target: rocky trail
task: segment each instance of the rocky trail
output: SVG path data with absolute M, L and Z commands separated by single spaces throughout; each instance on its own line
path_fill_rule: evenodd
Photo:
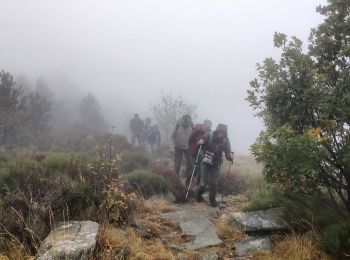
M 144 204 L 149 206 L 146 212 L 141 210 L 135 216 L 135 232 L 143 239 L 161 244 L 171 252 L 175 259 L 185 260 L 190 259 L 206 260 L 227 259 L 254 259 L 254 254 L 267 252 L 271 250 L 272 246 L 271 234 L 284 232 L 288 229 L 281 220 L 282 214 L 280 209 L 275 209 L 245 213 L 240 210 L 247 201 L 246 197 L 242 195 L 216 196 L 220 206 L 214 208 L 209 205 L 209 197 L 207 193 L 203 194 L 204 202 L 198 203 L 191 197 L 187 203 L 179 204 L 175 202 L 175 197 L 170 193 L 165 195 L 151 197 Z M 98 224 L 90 221 L 63 223 L 55 228 L 45 240 L 41 249 L 39 259 L 58 259 L 63 256 L 69 259 L 90 259 L 98 240 Z M 127 245 L 122 249 L 123 255 L 113 256 L 109 259 L 129 259 L 130 249 Z M 126 231 L 118 229 L 116 233 L 126 241 L 128 236 Z M 134 243 L 130 239 L 129 243 Z

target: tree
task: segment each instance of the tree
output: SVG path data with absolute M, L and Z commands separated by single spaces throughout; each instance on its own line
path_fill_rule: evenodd
M 8 143 L 10 138 L 14 137 L 16 128 L 18 126 L 21 124 L 21 120 L 19 110 L 19 101 L 22 91 L 20 87 L 16 87 L 16 84 L 12 75 L 6 72 L 2 71 L 0 73 L 0 145 L 4 145 Z
M 30 133 L 34 139 L 38 139 L 39 136 L 45 136 L 49 133 L 50 129 L 49 123 L 51 118 L 51 103 L 47 99 L 47 98 L 42 96 L 37 93 L 32 92 L 22 98 L 21 103 L 21 108 L 25 127 Z
M 264 175 L 268 182 L 281 184 L 285 191 L 291 193 L 314 195 L 327 193 L 334 206 L 340 211 L 350 212 L 350 137 L 349 133 L 350 117 L 350 2 L 346 0 L 328 0 L 328 4 L 316 10 L 326 17 L 324 22 L 311 32 L 309 49 L 308 53 L 303 52 L 301 41 L 293 36 L 290 41 L 285 34 L 276 33 L 274 37 L 275 46 L 282 50 L 281 59 L 277 62 L 270 58 L 257 66 L 258 72 L 258 77 L 250 83 L 252 89 L 248 91 L 248 100 L 259 116 L 264 120 L 266 128 L 252 147 L 253 154 L 265 164 Z
M 96 131 L 106 130 L 107 128 L 107 124 L 101 112 L 100 104 L 94 95 L 90 93 L 88 93 L 83 99 L 81 102 L 80 107 L 80 112 L 81 122 L 85 128 L 86 128 L 95 132 Z
M 177 121 L 185 114 L 190 114 L 194 119 L 196 116 L 196 106 L 188 102 L 180 95 L 175 96 L 169 92 L 162 91 L 158 103 L 152 104 L 151 107 L 155 119 L 158 124 L 161 131 L 164 136 L 163 141 L 170 142 L 171 134 L 175 126 Z

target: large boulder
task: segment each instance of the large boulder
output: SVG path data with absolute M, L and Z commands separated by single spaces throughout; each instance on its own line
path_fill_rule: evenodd
M 91 221 L 72 221 L 68 223 L 58 223 L 56 228 L 52 230 L 41 246 L 38 253 L 37 260 L 62 260 L 60 259 L 81 260 L 90 259 L 95 248 L 99 224 Z
M 266 232 L 288 230 L 288 228 L 283 219 L 284 214 L 283 209 L 279 208 L 274 208 L 264 211 L 242 212 L 236 212 L 227 214 L 224 216 L 229 222 L 237 224 L 243 229 L 247 232 Z

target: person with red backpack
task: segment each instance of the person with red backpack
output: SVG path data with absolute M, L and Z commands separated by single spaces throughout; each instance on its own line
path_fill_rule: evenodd
M 189 139 L 189 149 L 193 164 L 192 169 L 196 169 L 193 175 L 197 175 L 197 184 L 199 187 L 200 181 L 200 167 L 202 156 L 201 154 L 199 156 L 199 160 L 196 160 L 198 153 L 200 153 L 199 149 L 200 145 L 198 143 L 204 134 L 211 131 L 212 122 L 211 121 L 206 119 L 207 120 L 204 120 L 203 124 L 196 124 L 193 129 L 191 135 Z M 195 167 L 196 162 L 198 167 Z
M 229 139 L 227 135 L 227 125 L 219 124 L 214 132 L 209 132 L 203 135 L 203 136 L 198 143 L 200 146 L 201 144 L 204 151 L 204 156 L 202 160 L 201 169 L 201 178 L 200 185 L 197 191 L 196 200 L 199 202 L 203 201 L 202 195 L 205 191 L 207 185 L 209 184 L 209 198 L 211 206 L 215 207 L 219 206 L 216 200 L 217 186 L 219 180 L 220 168 L 223 161 L 222 157 L 223 153 L 224 153 L 227 160 L 231 162 L 233 161 L 233 156 Z

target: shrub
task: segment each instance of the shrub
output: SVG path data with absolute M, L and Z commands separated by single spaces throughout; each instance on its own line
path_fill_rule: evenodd
M 186 201 L 186 197 L 185 199 L 187 189 L 186 189 L 185 185 L 181 182 L 180 177 L 176 174 L 175 170 L 165 165 L 158 163 L 153 162 L 149 167 L 150 171 L 167 179 L 170 184 L 170 189 L 171 193 L 175 196 L 176 200 L 176 202 L 180 203 Z M 190 194 L 192 197 L 193 193 L 192 190 L 190 190 Z
M 115 226 L 123 226 L 129 224 L 134 224 L 134 218 L 131 204 L 131 200 L 135 198 L 135 194 L 129 194 L 130 200 L 125 192 L 115 187 L 111 187 L 103 192 L 102 202 L 100 206 L 100 214 L 104 217 L 106 221 Z
M 6 244 L 16 238 L 28 252 L 35 253 L 41 240 L 47 235 L 53 221 L 72 219 L 83 219 L 99 220 L 99 206 L 102 202 L 104 197 L 103 192 L 111 181 L 110 177 L 117 176 L 114 165 L 100 160 L 95 161 L 81 156 L 57 153 L 50 153 L 41 155 L 22 157 L 6 164 L 0 169 L 0 234 L 4 234 L 5 243 L 0 243 L 0 250 L 8 250 Z
M 242 209 L 245 211 L 268 210 L 267 209 L 275 207 L 278 207 L 283 205 L 282 200 L 282 196 L 278 189 L 274 186 L 268 185 L 264 183 L 261 183 L 255 187 L 250 190 L 247 195 L 249 200 L 249 203 Z
M 125 175 L 127 180 L 130 185 L 132 189 L 140 193 L 144 196 L 147 197 L 151 196 L 155 194 L 165 193 L 169 191 L 169 182 L 164 178 L 163 177 L 147 171 L 141 170 L 137 170 Z
M 321 194 L 316 197 L 311 197 L 299 194 L 288 194 L 284 196 L 283 205 L 288 213 L 286 219 L 294 229 L 303 231 L 311 229 L 315 229 L 321 230 L 330 225 L 333 224 L 339 223 L 343 218 L 336 210 L 324 202 L 326 196 Z
M 119 165 L 120 170 L 124 173 L 128 173 L 138 169 L 146 169 L 150 163 L 150 159 L 149 157 L 144 151 L 140 150 L 132 149 L 134 150 L 128 150 L 122 153 Z
M 350 221 L 331 225 L 325 228 L 325 229 L 322 233 L 320 243 L 321 247 L 326 251 L 335 255 L 338 255 L 342 253 L 350 253 Z
M 220 175 L 219 179 L 218 188 L 218 192 L 224 195 L 226 195 L 235 194 L 233 195 L 241 194 L 247 191 L 249 187 L 249 184 L 247 179 L 248 178 L 235 173 L 230 174 L 227 178 L 226 171 L 225 173 Z

